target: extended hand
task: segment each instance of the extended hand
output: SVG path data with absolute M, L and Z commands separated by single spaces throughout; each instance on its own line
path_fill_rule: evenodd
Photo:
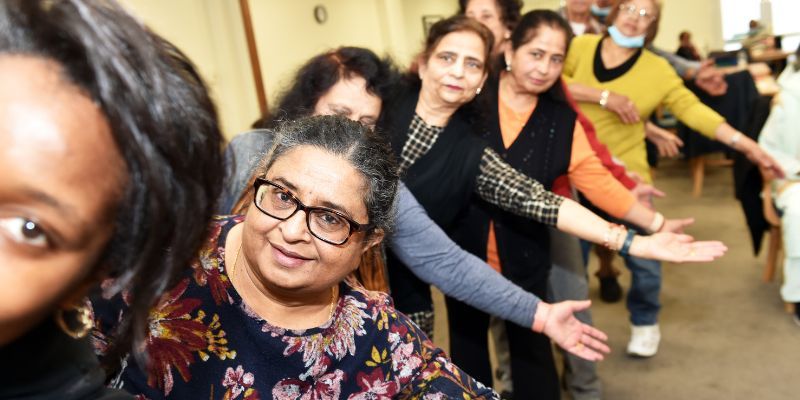
M 665 220 L 664 224 L 659 232 L 668 232 L 682 234 L 684 231 L 684 229 L 695 222 L 694 218 L 686 218 L 684 219 L 669 219 Z
M 725 94 L 727 90 L 727 83 L 725 80 L 723 72 L 714 66 L 712 61 L 707 60 L 702 63 L 695 76 L 695 84 L 702 90 L 713 96 L 720 96 Z
M 639 122 L 640 119 L 638 111 L 634 103 L 626 96 L 618 94 L 612 92 L 610 93 L 606 104 L 606 108 L 614 112 L 619 116 L 623 123 L 630 124 Z
M 630 248 L 630 254 L 638 257 L 678 263 L 691 262 L 709 262 L 724 255 L 728 248 L 721 241 L 696 241 L 689 235 L 666 232 L 660 232 L 646 237 L 636 236 Z
M 600 361 L 610 350 L 606 343 L 607 335 L 601 331 L 579 321 L 573 314 L 577 312 L 590 308 L 591 300 L 584 301 L 565 301 L 553 304 L 539 303 L 538 307 L 549 307 L 545 320 L 543 332 L 562 348 L 575 355 L 590 361 Z M 541 314 L 537 310 L 537 315 Z
M 643 183 L 638 183 L 632 190 L 631 188 L 631 193 L 636 197 L 638 202 L 649 209 L 653 210 L 653 197 L 657 197 L 662 198 L 666 196 L 666 194 L 660 190 L 649 184 Z
M 736 148 L 746 155 L 747 158 L 763 170 L 769 171 L 773 176 L 780 179 L 785 177 L 785 174 L 777 162 L 756 143 L 748 138 L 742 138 L 740 144 Z
M 660 156 L 665 157 L 675 157 L 679 155 L 680 149 L 684 144 L 680 138 L 671 132 L 659 127 L 653 123 L 647 122 L 645 129 L 645 135 L 647 139 L 656 145 Z

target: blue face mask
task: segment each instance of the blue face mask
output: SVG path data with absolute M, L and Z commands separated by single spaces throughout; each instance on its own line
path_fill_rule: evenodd
M 607 17 L 610 13 L 611 9 L 610 5 L 609 7 L 602 7 L 604 8 L 599 7 L 595 4 L 591 4 L 591 13 L 596 16 L 599 17 Z
M 630 37 L 623 34 L 619 31 L 615 25 L 613 25 L 608 28 L 608 32 L 613 41 L 618 45 L 625 48 L 640 48 L 644 46 L 645 39 L 645 35 L 642 35 L 634 37 Z

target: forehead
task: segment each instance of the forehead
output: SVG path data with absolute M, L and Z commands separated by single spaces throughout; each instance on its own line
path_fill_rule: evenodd
M 272 180 L 283 179 L 295 187 L 294 194 L 305 204 L 309 206 L 319 206 L 326 202 L 342 206 L 352 216 L 358 218 L 362 221 L 366 218 L 367 211 L 363 201 L 366 188 L 366 183 L 362 174 L 346 159 L 320 148 L 308 145 L 302 145 L 286 152 L 275 161 L 266 173 L 267 178 Z
M 458 31 L 449 33 L 443 37 L 436 46 L 433 53 L 444 51 L 452 52 L 461 54 L 481 60 L 484 59 L 485 46 L 483 41 L 477 33 L 470 31 Z
M 527 50 L 531 48 L 543 49 L 549 52 L 563 55 L 566 51 L 566 36 L 565 32 L 559 29 L 555 29 L 548 25 L 544 24 L 536 29 L 532 34 L 531 39 L 518 48 L 517 51 L 523 50 Z
M 355 76 L 347 78 L 343 78 L 336 82 L 318 101 L 318 103 L 329 104 L 334 104 L 346 107 L 363 115 L 369 115 L 377 117 L 380 112 L 382 103 L 381 99 L 377 96 L 368 92 L 366 80 L 360 76 Z
M 655 3 L 651 0 L 626 0 L 628 1 L 624 1 L 620 4 L 627 5 L 634 5 L 638 7 L 636 8 L 644 8 L 651 12 L 654 11 L 655 7 Z
M 467 2 L 466 12 L 483 12 L 488 11 L 499 15 L 501 12 L 498 6 L 497 0 L 471 0 Z
M 0 173 L 4 178 L 0 183 L 0 191 L 5 193 L 21 189 L 48 193 L 73 206 L 85 219 L 92 219 L 96 215 L 90 215 L 112 198 L 124 176 L 123 162 L 111 135 L 109 126 L 99 107 L 76 87 L 64 81 L 59 64 L 36 57 L 3 55 L 0 60 Z

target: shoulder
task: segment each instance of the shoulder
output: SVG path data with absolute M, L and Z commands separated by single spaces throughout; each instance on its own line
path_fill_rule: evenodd
M 265 129 L 257 129 L 238 134 L 233 137 L 227 147 L 236 151 L 248 149 L 257 150 L 261 152 L 266 151 L 268 147 L 272 145 L 275 133 L 271 130 Z
M 674 72 L 674 70 L 667 59 L 661 55 L 649 49 L 643 49 L 639 61 L 649 69 L 663 72 L 665 71 Z
M 575 37 L 570 44 L 570 48 L 583 49 L 589 47 L 596 46 L 598 42 L 602 39 L 602 36 L 598 34 L 586 34 Z

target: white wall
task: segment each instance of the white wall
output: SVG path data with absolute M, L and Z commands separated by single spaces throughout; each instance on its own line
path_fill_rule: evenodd
M 692 33 L 693 41 L 701 53 L 705 54 L 711 50 L 723 49 L 722 26 L 719 0 L 663 0 L 663 14 L 661 20 L 660 29 L 654 45 L 669 51 L 677 50 L 678 44 L 678 34 L 685 29 Z
M 367 47 L 379 54 L 389 54 L 403 67 L 420 51 L 424 39 L 422 21 L 424 15 L 450 16 L 458 10 L 458 0 L 249 0 L 250 7 L 267 96 L 271 104 L 299 66 L 309 58 L 325 50 L 344 45 Z M 209 84 L 219 110 L 224 132 L 229 137 L 245 130 L 259 115 L 256 96 L 238 0 L 119 0 L 154 30 L 173 42 L 188 54 Z M 655 41 L 658 46 L 671 51 L 677 47 L 677 35 L 682 29 L 690 30 L 699 49 L 704 52 L 723 47 L 719 0 L 665 0 L 660 34 Z M 558 8 L 561 0 L 524 0 L 523 13 L 537 8 Z M 327 7 L 328 19 L 324 24 L 317 24 L 312 11 L 317 4 Z
M 237 1 L 230 0 L 120 0 L 124 7 L 137 16 L 149 27 L 175 44 L 188 55 L 195 64 L 208 85 L 217 105 L 223 131 L 229 137 L 243 130 L 251 124 L 259 114 L 241 19 Z

